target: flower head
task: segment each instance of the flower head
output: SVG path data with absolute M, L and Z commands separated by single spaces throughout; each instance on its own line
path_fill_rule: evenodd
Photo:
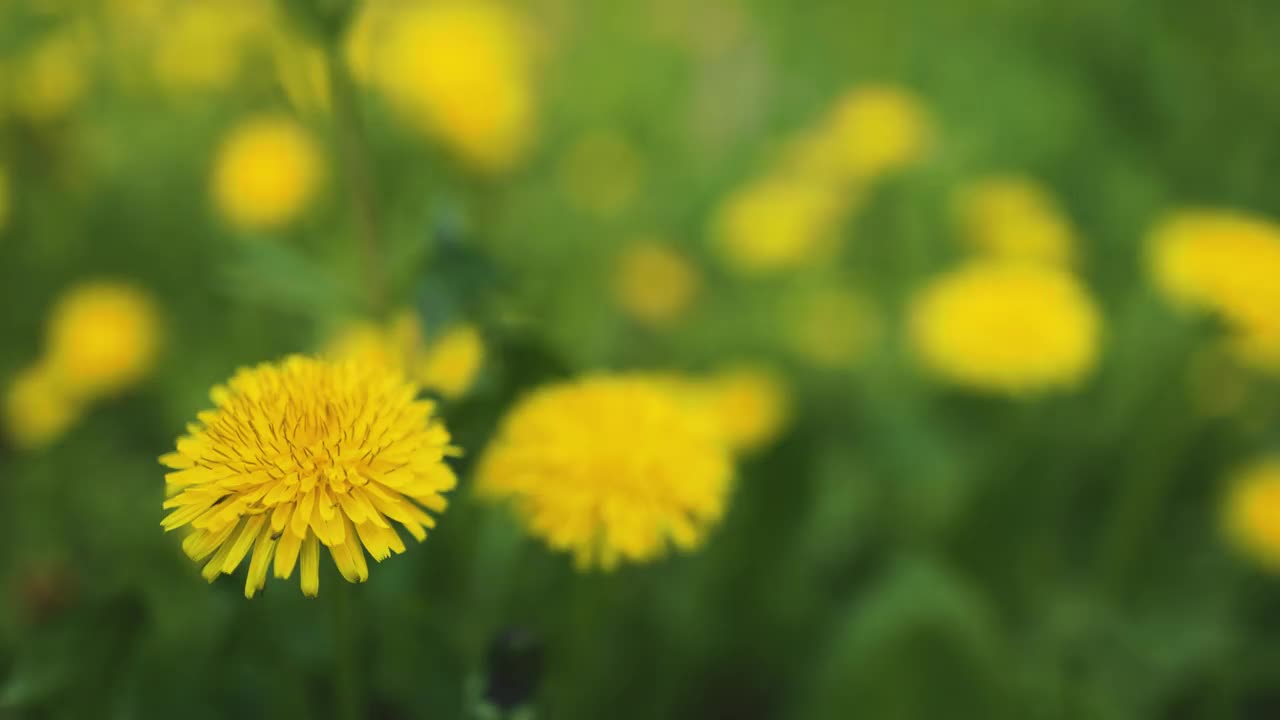
M 710 411 L 722 437 L 735 452 L 750 452 L 766 446 L 775 441 L 785 428 L 791 416 L 791 402 L 787 385 L 778 374 L 762 366 L 738 365 L 726 369 L 700 382 L 701 394 L 706 410 Z
M 413 374 L 424 388 L 438 393 L 446 399 L 455 399 L 462 396 L 473 386 L 483 364 L 485 352 L 484 343 L 479 330 L 471 324 L 460 324 L 452 327 L 435 338 L 426 346 L 416 364 Z
M 713 234 L 722 255 L 731 267 L 746 274 L 758 274 L 805 265 L 821 257 L 828 248 L 844 207 L 841 195 L 828 185 L 791 177 L 775 176 L 749 184 L 729 197 L 721 207 L 715 219 Z
M 416 399 L 417 387 L 387 370 L 293 356 L 279 363 L 240 370 L 227 385 L 213 388 L 214 409 L 199 413 L 198 420 L 177 443 L 177 450 L 159 460 L 174 471 L 166 475 L 168 515 L 161 524 L 167 530 L 191 526 L 182 548 L 195 562 L 206 561 L 203 574 L 210 581 L 233 572 L 252 551 L 245 587 L 246 598 L 262 589 L 272 560 L 276 578 L 289 578 L 300 559 L 302 593 L 313 597 L 319 590 L 318 562 L 320 545 L 327 547 L 341 575 L 350 582 L 363 582 L 369 576 L 365 550 L 378 562 L 406 550 L 392 520 L 421 542 L 435 522 L 422 508 L 439 512 L 447 507 L 443 493 L 455 487 L 455 476 L 443 458 L 455 452 L 446 429 L 434 416 L 433 403 Z
M 511 410 L 480 464 L 476 490 L 487 499 L 513 501 L 529 532 L 557 550 L 572 552 L 580 568 L 601 567 L 608 570 L 622 561 L 645 562 L 665 554 L 669 543 L 684 551 L 698 546 L 724 511 L 732 474 L 730 455 L 714 429 L 700 413 L 691 412 L 659 382 L 639 376 L 597 376 L 542 388 L 524 399 Z
M 981 390 L 1004 392 L 1026 392 L 1077 385 L 1090 373 L 1097 359 L 1101 318 L 1091 298 L 1078 281 L 1066 271 L 1044 266 L 996 261 L 976 261 L 937 278 L 917 295 L 912 310 L 910 329 L 915 348 L 924 366 L 945 379 Z
M 962 233 L 974 249 L 993 257 L 1057 264 L 1066 264 L 1072 259 L 1075 241 L 1072 228 L 1048 190 L 1029 178 L 1013 176 L 994 176 L 977 181 L 963 188 L 957 197 L 956 210 Z
M 150 59 L 152 74 L 162 89 L 173 93 L 209 92 L 226 89 L 237 80 L 249 50 L 271 23 L 270 5 L 252 0 L 186 0 L 164 9 L 165 16 L 155 29 L 155 45 Z
M 1280 456 L 1272 456 L 1255 462 L 1238 473 L 1231 484 L 1224 507 L 1224 520 L 1229 537 L 1243 550 L 1271 569 L 1280 571 Z
M 292 119 L 276 116 L 261 116 L 249 120 L 238 127 L 226 138 L 218 152 L 212 180 L 213 199 L 217 208 L 232 225 L 245 230 L 265 230 L 287 223 L 299 214 L 317 191 L 324 165 L 319 150 L 308 132 Z
M 121 391 L 138 382 L 151 371 L 160 347 L 161 336 L 159 314 L 153 299 L 138 287 L 119 282 L 95 281 L 75 286 L 59 299 L 49 318 L 47 332 L 47 359 L 58 383 L 69 394 L 78 397 L 102 396 Z
M 40 363 L 20 372 L 11 382 L 5 398 L 5 425 L 9 436 L 16 446 L 25 449 L 36 449 L 49 445 L 63 435 L 80 417 L 83 411 L 81 402 L 66 392 L 48 363 Z
M 478 329 L 470 324 L 454 325 L 428 341 L 424 340 L 421 319 L 415 311 L 405 309 L 398 312 L 385 325 L 361 320 L 342 328 L 329 342 L 325 354 L 332 358 L 354 361 L 363 365 L 382 367 L 407 376 L 429 391 L 435 392 L 448 399 L 455 399 L 465 394 L 474 383 L 483 365 L 485 352 L 483 340 Z
M 373 73 L 375 82 L 409 121 L 443 141 L 463 159 L 482 171 L 500 171 L 509 168 L 523 155 L 532 137 L 535 104 L 530 77 L 530 46 L 519 18 L 504 6 L 488 1 L 447 0 L 406 9 L 387 27 Z
M 888 85 L 862 87 L 850 91 L 837 103 L 827 122 L 827 132 L 831 133 L 847 173 L 855 179 L 872 179 L 918 162 L 925 156 L 932 141 L 931 122 L 921 100 L 905 89 Z
M 634 243 L 624 250 L 618 261 L 615 273 L 614 292 L 617 304 L 628 316 L 643 324 L 655 327 L 670 325 L 680 319 L 688 310 L 697 294 L 701 280 L 699 274 L 687 258 L 668 245 L 655 241 L 645 240 Z

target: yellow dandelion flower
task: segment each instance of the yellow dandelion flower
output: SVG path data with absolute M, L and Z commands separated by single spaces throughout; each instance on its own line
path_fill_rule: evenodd
M 51 367 L 46 363 L 40 363 L 19 373 L 10 384 L 5 400 L 5 414 L 7 433 L 17 447 L 29 450 L 45 447 L 60 438 L 81 416 L 83 409 L 81 403 L 65 391 Z
M 422 508 L 441 513 L 448 503 L 443 495 L 457 483 L 444 458 L 456 452 L 430 401 L 416 400 L 417 386 L 386 370 L 296 356 L 238 371 L 226 386 L 215 387 L 210 395 L 217 408 L 197 414 L 198 420 L 177 443 L 177 451 L 159 458 L 172 472 L 166 474 L 165 531 L 191 526 L 182 548 L 196 562 L 205 561 L 203 576 L 210 581 L 233 572 L 250 556 L 245 588 L 247 598 L 263 588 L 272 561 L 276 578 L 288 579 L 299 562 L 302 593 L 315 597 L 319 587 L 319 548 L 327 547 L 340 573 L 348 582 L 363 582 L 369 576 L 365 551 L 379 562 L 406 549 L 393 520 L 421 542 L 436 522 Z
M 784 336 L 790 349 L 799 357 L 818 367 L 833 368 L 849 366 L 862 356 L 880 333 L 876 314 L 868 301 L 856 291 L 840 287 L 818 287 L 807 290 L 790 303 L 786 311 Z
M 1233 480 L 1227 495 L 1224 510 L 1226 529 L 1230 538 L 1243 550 L 1269 569 L 1280 570 L 1280 456 L 1270 456 L 1262 459 L 1239 471 Z
M 62 30 L 42 40 L 12 69 L 14 110 L 21 116 L 34 123 L 52 122 L 67 116 L 79 102 L 88 88 L 84 40 L 71 30 Z
M 758 181 L 738 190 L 724 202 L 714 220 L 713 234 L 720 252 L 730 266 L 742 273 L 756 274 L 802 266 L 822 258 L 831 247 L 834 234 L 844 208 L 840 194 L 826 185 L 783 177 L 774 177 Z
M 1150 238 L 1151 266 L 1156 282 L 1171 299 L 1185 306 L 1218 313 L 1230 322 L 1243 328 L 1266 327 L 1280 314 L 1280 239 L 1280 226 L 1269 220 L 1236 212 L 1204 210 L 1179 212 L 1157 226 Z
M 1087 290 L 1068 272 L 1053 267 L 997 261 L 976 261 L 939 277 L 917 294 L 911 312 L 910 333 L 921 363 L 942 378 L 983 391 L 1026 392 L 1079 385 L 1089 374 L 1097 361 L 1101 318 Z
M 414 336 L 397 335 L 393 330 L 394 324 L 384 327 L 370 321 L 361 320 L 349 323 L 340 328 L 326 345 L 324 355 L 330 359 L 353 362 L 364 367 L 374 367 L 396 373 L 405 374 L 413 360 L 420 351 L 420 339 L 415 332 Z
M 583 211 L 604 217 L 612 217 L 625 210 L 632 204 L 639 190 L 643 172 L 643 159 L 633 146 L 621 134 L 610 131 L 595 131 L 584 136 L 573 144 L 561 159 L 558 170 L 558 179 L 563 193 L 575 207 Z
M 929 151 L 933 133 L 930 119 L 922 101 L 907 89 L 890 86 L 869 86 L 852 90 L 838 101 L 828 120 L 826 132 L 832 133 L 838 153 L 848 174 L 855 179 L 872 179 L 919 162 Z
M 75 286 L 60 298 L 50 316 L 47 329 L 47 354 L 51 369 L 67 392 L 77 397 L 92 397 L 112 394 L 124 390 L 142 380 L 153 368 L 161 343 L 159 311 L 153 299 L 143 290 L 128 284 L 109 281 L 92 281 Z
M 961 189 L 957 196 L 955 210 L 962 233 L 974 249 L 991 256 L 1010 259 L 1065 264 L 1071 261 L 1075 244 L 1073 228 L 1048 190 L 1030 178 L 1014 176 L 996 176 L 979 180 Z
M 447 0 L 407 9 L 388 27 L 374 70 L 375 82 L 408 120 L 444 142 L 466 161 L 483 171 L 502 171 L 519 161 L 532 140 L 535 104 L 530 77 L 530 47 L 520 20 L 510 9 L 492 2 Z
M 244 230 L 265 230 L 284 224 L 299 215 L 317 191 L 323 170 L 320 152 L 307 130 L 291 119 L 275 116 L 262 116 L 248 120 L 239 126 L 226 138 L 218 152 L 212 177 L 212 193 L 216 207 L 230 223 Z
M 678 321 L 689 310 L 699 291 L 701 279 L 697 270 L 688 259 L 667 244 L 652 240 L 640 240 L 627 247 L 617 261 L 613 286 L 616 304 L 630 317 L 643 324 L 654 327 L 668 326 Z
M 481 462 L 477 479 L 477 493 L 490 500 L 512 500 L 529 532 L 546 542 L 551 548 L 572 553 L 580 569 L 615 567 L 620 562 L 645 562 L 662 556 L 670 544 L 683 551 L 697 547 L 724 512 L 732 477 L 731 457 L 713 428 L 675 399 L 661 384 L 642 377 L 598 376 L 539 389 L 521 401 L 510 411 Z
M 209 92 L 226 89 L 237 80 L 246 57 L 256 41 L 271 23 L 270 5 L 252 0 L 186 0 L 173 5 L 161 32 L 157 33 L 151 61 L 152 74 L 161 88 L 173 93 Z
M 455 399 L 465 394 L 473 385 L 483 364 L 485 351 L 483 340 L 477 327 L 467 324 L 462 324 L 449 329 L 436 338 L 426 347 L 417 363 L 415 376 L 425 389 L 436 392 L 446 399 Z
M 735 452 L 743 453 L 755 451 L 773 443 L 785 428 L 791 416 L 790 396 L 786 383 L 778 374 L 764 367 L 752 365 L 742 365 L 729 368 L 720 372 L 701 383 L 701 398 L 724 439 Z

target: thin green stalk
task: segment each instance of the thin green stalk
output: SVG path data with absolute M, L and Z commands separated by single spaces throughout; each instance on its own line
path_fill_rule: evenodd
M 355 586 L 341 581 L 332 593 L 332 614 L 334 649 L 334 685 L 338 717 L 342 720 L 359 720 L 363 719 L 359 658 L 360 654 L 358 621 L 354 600 Z

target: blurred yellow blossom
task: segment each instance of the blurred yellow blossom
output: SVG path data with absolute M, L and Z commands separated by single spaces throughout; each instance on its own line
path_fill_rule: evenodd
M 475 486 L 482 499 L 512 501 L 529 532 L 556 550 L 572 552 L 579 569 L 613 568 L 620 562 L 647 562 L 664 555 L 669 544 L 682 551 L 698 547 L 724 512 L 731 486 L 732 462 L 727 450 L 703 415 L 688 410 L 658 382 L 642 377 L 600 375 L 544 387 L 523 398 L 507 415 L 481 461 Z
M 152 369 L 161 344 L 159 311 L 152 297 L 140 288 L 126 283 L 109 281 L 91 281 L 72 287 L 57 302 L 48 321 L 46 352 L 52 371 L 63 388 L 74 397 L 85 398 L 107 395 L 126 389 L 143 379 Z
M 992 176 L 975 181 L 965 186 L 956 194 L 955 209 L 963 237 L 977 251 L 994 257 L 1060 264 L 1070 263 L 1074 252 L 1075 239 L 1071 225 L 1048 190 L 1031 178 L 1016 176 Z
M 797 267 L 821 259 L 830 248 L 845 206 L 840 193 L 824 184 L 783 177 L 773 177 L 753 182 L 739 189 L 723 202 L 714 219 L 712 232 L 719 251 L 729 265 L 742 273 L 755 274 Z
M 846 93 L 836 104 L 827 120 L 825 132 L 831 134 L 831 142 L 847 173 L 854 179 L 869 180 L 919 162 L 929 152 L 933 133 L 928 113 L 922 101 L 908 89 L 887 85 L 858 87 Z
M 577 209 L 605 217 L 613 216 L 624 210 L 633 203 L 642 179 L 643 169 L 642 158 L 632 145 L 619 133 L 608 131 L 597 131 L 584 136 L 572 144 L 561 160 L 558 170 L 558 179 L 562 191 Z
M 1150 239 L 1151 265 L 1157 284 L 1173 300 L 1185 306 L 1217 313 L 1236 329 L 1247 334 L 1260 333 L 1269 338 L 1280 314 L 1280 225 L 1266 219 L 1232 211 L 1212 210 L 1187 210 L 1172 215 L 1155 228 Z
M 158 29 L 151 62 L 153 75 L 160 86 L 170 92 L 207 92 L 225 89 L 232 85 L 239 75 L 246 55 L 272 21 L 271 5 L 253 0 L 186 0 L 171 5 L 166 19 Z
M 82 404 L 64 389 L 52 367 L 46 363 L 39 363 L 20 372 L 9 385 L 5 400 L 5 425 L 7 434 L 17 447 L 30 450 L 47 446 L 58 439 L 78 420 L 82 413 Z
M 702 398 L 723 438 L 734 452 L 751 452 L 762 448 L 774 442 L 785 428 L 790 419 L 791 409 L 790 393 L 784 380 L 777 373 L 762 366 L 750 365 L 738 365 L 719 372 L 701 382 Z
M 405 309 L 398 312 L 384 325 L 364 320 L 349 323 L 339 329 L 326 346 L 325 355 L 331 358 L 353 361 L 365 366 L 380 367 L 404 374 L 427 390 L 435 392 L 448 399 L 455 399 L 465 394 L 474 383 L 483 365 L 484 357 L 484 344 L 478 329 L 474 325 L 460 324 L 450 327 L 428 341 L 424 340 L 421 320 L 415 311 Z
M 281 116 L 268 115 L 254 117 L 237 126 L 224 140 L 216 155 L 212 181 L 212 192 L 215 206 L 232 225 L 248 230 L 269 229 L 288 222 L 301 213 L 317 191 L 324 169 L 320 151 L 308 131 L 294 120 Z
M 879 332 L 876 314 L 867 299 L 852 289 L 834 286 L 808 288 L 789 302 L 784 309 L 784 335 L 789 347 L 797 356 L 818 367 L 836 368 L 850 365 L 864 354 Z
M 85 39 L 73 30 L 63 29 L 43 38 L 12 68 L 13 106 L 17 114 L 34 123 L 53 122 L 64 117 L 74 109 L 88 89 L 89 60 L 86 56 Z
M 484 344 L 478 329 L 474 326 L 465 324 L 456 326 L 442 333 L 427 345 L 417 366 L 414 375 L 425 389 L 434 391 L 447 399 L 455 399 L 465 394 L 473 385 L 483 364 L 484 356 Z
M 697 296 L 701 283 L 700 274 L 686 257 L 667 244 L 658 241 L 645 239 L 632 243 L 620 255 L 616 265 L 614 281 L 614 296 L 619 307 L 630 317 L 643 324 L 656 327 L 669 325 L 679 320 L 688 310 Z
M 938 277 L 916 295 L 911 311 L 910 333 L 922 364 L 944 379 L 980 390 L 1016 393 L 1079 385 L 1090 373 L 1098 360 L 1101 317 L 1088 292 L 1071 273 L 1053 267 L 1003 261 L 975 261 Z
M 1224 510 L 1226 528 L 1229 536 L 1240 548 L 1270 570 L 1280 570 L 1280 455 L 1263 458 L 1240 470 L 1232 480 L 1226 498 Z
M 530 144 L 533 133 L 535 101 L 531 82 L 530 49 L 522 19 L 506 6 L 483 0 L 439 0 L 405 9 L 388 28 L 376 56 L 373 79 L 408 121 L 442 140 L 463 159 L 482 171 L 502 171 L 519 161 Z
M 363 583 L 370 575 L 365 551 L 377 562 L 406 550 L 392 520 L 421 542 L 436 522 L 426 511 L 442 512 L 448 503 L 443 494 L 456 486 L 455 474 L 443 459 L 458 452 L 430 402 L 416 399 L 417 388 L 400 375 L 381 367 L 296 357 L 239 370 L 225 386 L 216 386 L 210 394 L 216 408 L 199 413 L 197 421 L 160 462 L 173 471 L 166 474 L 165 531 L 191 526 L 182 548 L 193 561 L 205 562 L 203 576 L 209 581 L 234 572 L 250 556 L 244 591 L 250 599 L 263 588 L 273 560 L 275 578 L 287 579 L 300 563 L 301 592 L 311 597 L 319 593 L 319 547 L 326 547 L 344 580 Z

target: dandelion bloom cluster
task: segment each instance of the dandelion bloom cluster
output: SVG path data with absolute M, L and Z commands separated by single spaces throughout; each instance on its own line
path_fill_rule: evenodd
M 1270 569 L 1280 570 L 1280 456 L 1272 456 L 1258 461 L 1243 469 L 1233 478 L 1224 507 L 1226 531 L 1239 548 Z
M 1074 230 L 1048 190 L 1030 178 L 1015 176 L 994 176 L 975 181 L 961 189 L 957 195 L 955 210 L 962 234 L 967 242 L 980 253 L 1001 258 L 1058 264 L 1068 264 L 1074 253 Z
M 521 158 L 532 140 L 534 109 L 529 42 L 520 19 L 509 8 L 487 1 L 443 0 L 405 9 L 387 21 L 375 59 L 372 79 L 409 121 L 440 139 L 470 165 L 485 171 L 505 171 Z
M 652 327 L 670 326 L 684 316 L 695 299 L 701 283 L 700 275 L 688 259 L 668 244 L 652 240 L 642 240 L 631 244 L 622 252 L 617 262 L 614 285 L 615 300 L 625 314 L 640 323 Z
M 975 261 L 937 278 L 917 295 L 912 308 L 910 330 L 916 351 L 925 366 L 944 379 L 980 390 L 1019 393 L 1079 385 L 1089 374 L 1097 361 L 1101 320 L 1097 308 L 1085 288 L 1070 273 L 1053 267 L 998 261 Z
M 213 199 L 218 210 L 231 225 L 244 230 L 268 230 L 288 222 L 298 216 L 317 191 L 324 170 L 320 151 L 305 128 L 287 117 L 270 115 L 253 118 L 236 127 L 224 141 L 217 154 L 212 181 Z
M 326 355 L 333 358 L 349 360 L 368 366 L 382 367 L 406 375 L 426 389 L 449 399 L 455 399 L 464 395 L 474 384 L 483 366 L 485 354 L 483 338 L 475 326 L 463 323 L 454 325 L 428 340 L 423 337 L 421 318 L 411 310 L 400 310 L 385 325 L 363 320 L 347 324 L 332 337 L 326 348 Z
M 723 513 L 731 486 L 732 464 L 727 448 L 701 413 L 691 412 L 661 384 L 643 376 L 596 376 L 535 390 L 511 410 L 482 459 L 477 478 L 477 492 L 487 500 L 511 500 L 530 532 L 557 550 L 571 552 L 580 568 L 612 568 L 621 562 L 645 562 L 663 555 L 670 544 L 684 551 L 698 546 Z
M 172 512 L 161 522 L 166 531 L 191 526 L 182 548 L 194 561 L 205 562 L 203 576 L 210 581 L 232 572 L 250 556 L 244 594 L 249 598 L 264 587 L 269 566 L 274 562 L 274 576 L 287 579 L 299 564 L 302 593 L 312 597 L 319 592 L 319 547 L 327 547 L 341 575 L 349 582 L 362 582 L 369 576 L 365 551 L 378 562 L 406 549 L 393 521 L 421 542 L 435 522 L 423 509 L 440 512 L 457 480 L 444 458 L 456 451 L 431 402 L 416 399 L 417 386 L 384 369 L 293 356 L 280 363 L 240 370 L 226 386 L 215 387 L 210 395 L 217 408 L 199 413 L 198 420 L 177 443 L 177 451 L 159 459 L 167 467 L 165 508 Z
M 1214 313 L 1226 321 L 1234 335 L 1233 344 L 1243 358 L 1264 366 L 1280 368 L 1280 275 L 1280 225 L 1266 219 L 1237 212 L 1202 210 L 1180 212 L 1168 218 L 1156 227 L 1150 239 L 1151 266 L 1157 284 L 1174 301 L 1182 306 Z

